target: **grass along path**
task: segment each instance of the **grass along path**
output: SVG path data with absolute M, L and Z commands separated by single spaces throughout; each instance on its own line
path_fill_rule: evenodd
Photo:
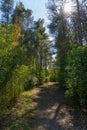
M 0 118 L 0 130 L 87 130 L 87 110 L 82 110 L 79 108 L 73 108 L 67 105 L 65 99 L 63 91 L 59 89 L 58 84 L 54 83 L 48 83 L 43 85 L 38 88 L 33 88 L 35 89 L 25 92 L 23 92 L 20 96 L 17 102 L 13 108 L 7 111 L 6 112 L 2 118 Z
M 22 93 L 17 101 L 17 102 L 12 109 L 10 109 L 6 110 L 5 115 L 4 113 L 3 117 L 0 118 L 0 130 L 31 130 L 31 128 L 35 125 L 36 121 L 34 119 L 35 114 L 36 110 L 36 103 L 34 102 L 33 101 L 34 98 L 36 98 L 36 94 L 41 90 L 35 88 L 35 89 L 28 91 Z

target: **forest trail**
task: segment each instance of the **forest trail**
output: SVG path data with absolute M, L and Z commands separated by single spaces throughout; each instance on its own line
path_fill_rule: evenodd
M 58 83 L 47 83 L 37 88 L 33 88 L 35 89 L 22 93 L 22 94 L 15 105 L 11 108 L 8 108 L 11 110 L 7 110 L 2 118 L 0 118 L 0 130 L 87 130 L 87 111 L 85 110 L 81 111 L 80 109 L 76 109 L 71 107 L 67 105 L 65 100 L 64 93 L 58 86 Z

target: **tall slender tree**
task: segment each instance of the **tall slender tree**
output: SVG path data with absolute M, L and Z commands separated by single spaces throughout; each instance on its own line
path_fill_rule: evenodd
M 49 16 L 51 22 L 49 26 L 48 26 L 50 30 L 50 31 L 53 35 L 55 38 L 55 44 L 57 51 L 57 63 L 59 64 L 58 66 L 60 67 L 60 71 L 59 76 L 60 74 L 59 78 L 60 76 L 60 83 L 63 83 L 64 85 L 65 79 L 65 73 L 66 61 L 68 49 L 69 41 L 68 29 L 68 25 L 66 17 L 65 17 L 63 8 L 64 4 L 63 2 L 65 1 L 61 0 L 63 1 L 57 0 L 59 1 L 54 0 L 50 0 L 52 1 L 48 2 L 48 6 Z
M 12 23 L 15 24 L 16 22 L 16 25 L 20 27 L 24 30 L 28 28 L 30 24 L 31 23 L 32 23 L 33 18 L 31 17 L 32 13 L 33 12 L 29 9 L 25 9 L 25 8 L 22 2 L 19 2 L 16 6 L 13 13 Z

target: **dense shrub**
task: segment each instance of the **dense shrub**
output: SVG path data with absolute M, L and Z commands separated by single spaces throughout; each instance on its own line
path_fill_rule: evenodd
M 23 65 L 19 66 L 18 65 L 14 71 L 13 70 L 12 76 L 8 82 L 7 81 L 6 86 L 2 87 L 0 90 L 0 108 L 4 108 L 8 106 L 10 102 L 18 97 L 20 93 L 24 90 L 24 86 L 25 84 L 28 80 L 29 71 L 27 66 Z
M 71 51 L 68 54 L 68 61 L 67 72 L 67 76 L 66 83 L 68 90 L 67 89 L 66 94 L 68 98 L 69 99 L 73 99 L 69 101 L 73 102 L 72 101 L 77 104 L 78 102 L 81 105 L 87 105 L 87 46 L 82 46 L 84 47 L 72 47 Z
M 18 97 L 18 96 L 23 89 L 25 83 L 28 79 L 28 75 L 29 71 L 27 66 L 25 65 L 24 64 L 24 63 L 26 59 L 26 57 L 22 46 L 19 45 L 18 40 L 17 38 L 14 45 L 14 38 L 13 25 L 0 25 L 0 38 L 1 36 L 0 41 L 0 109 L 3 108 L 7 107 L 9 105 L 10 101 Z
M 24 90 L 29 90 L 37 86 L 38 84 L 38 79 L 36 75 L 30 72 L 30 69 L 29 71 L 28 80 L 24 86 Z
M 48 71 L 47 82 L 58 82 L 58 76 L 57 69 L 49 69 Z
M 66 83 L 65 79 L 66 81 L 66 73 L 67 59 L 67 55 L 63 57 L 62 57 L 59 62 L 61 63 L 59 63 L 58 72 L 58 81 L 60 85 L 64 90 L 66 86 L 66 85 L 65 81 Z

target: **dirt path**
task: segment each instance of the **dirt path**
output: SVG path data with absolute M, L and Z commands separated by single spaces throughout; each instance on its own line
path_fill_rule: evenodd
M 87 130 L 87 111 L 85 110 L 76 109 L 72 108 L 66 104 L 63 92 L 64 91 L 60 90 L 57 83 L 47 83 L 49 84 L 45 84 L 39 87 L 27 92 L 24 92 L 20 97 L 18 101 L 15 105 L 10 111 L 8 110 L 3 117 L 4 118 L 0 118 L 0 130 Z
M 37 96 L 34 101 L 37 103 L 37 117 L 36 115 L 37 124 L 33 130 L 87 130 L 87 121 L 84 116 L 81 110 L 79 109 L 73 109 L 69 107 L 71 106 L 66 105 L 66 104 L 63 91 L 59 89 L 58 84 L 54 83 L 49 83 L 47 84 L 46 84 L 42 86 L 41 85 L 40 91 L 37 95 Z M 87 117 L 87 113 L 85 113 L 86 115 Z

